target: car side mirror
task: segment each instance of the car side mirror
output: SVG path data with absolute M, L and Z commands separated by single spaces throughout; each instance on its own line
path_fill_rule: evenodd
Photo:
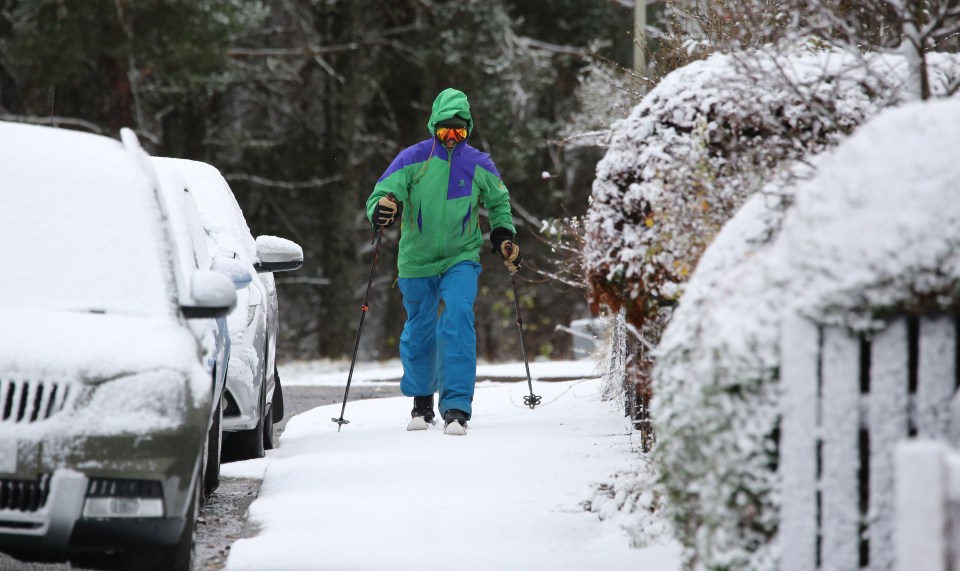
M 212 270 L 226 277 L 231 280 L 236 290 L 246 289 L 252 281 L 252 276 L 245 264 L 234 258 L 223 256 L 216 256 L 212 263 Z
M 213 270 L 198 270 L 192 274 L 190 285 L 193 305 L 180 307 L 184 315 L 188 319 L 197 318 L 213 318 L 227 316 L 236 305 L 237 299 L 234 283 L 227 277 Z
M 265 235 L 256 237 L 257 263 L 253 264 L 257 273 L 287 271 L 299 269 L 303 263 L 303 251 L 299 245 L 287 239 Z

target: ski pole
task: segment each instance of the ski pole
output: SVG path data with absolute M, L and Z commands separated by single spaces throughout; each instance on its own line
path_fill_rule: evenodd
M 339 418 L 331 418 L 332 421 L 338 424 L 338 433 L 343 425 L 350 422 L 343 417 L 344 414 L 357 355 L 365 317 L 368 310 L 368 300 L 372 284 L 375 269 L 381 247 L 384 226 L 380 225 L 377 231 L 373 261 L 371 267 L 366 290 L 362 304 L 362 311 L 358 329 L 346 386 L 341 410 L 341 414 Z M 388 196 L 393 199 L 393 193 Z
M 537 405 L 541 404 L 541 396 L 534 395 L 532 387 L 532 381 L 529 369 L 529 363 L 525 349 L 523 325 L 520 309 L 519 298 L 515 273 L 511 273 L 511 280 L 517 317 L 517 321 L 520 337 L 520 343 L 522 354 L 524 361 L 529 390 L 530 394 L 524 397 L 524 404 L 533 410 Z M 509 245 L 507 247 L 508 256 L 512 249 Z

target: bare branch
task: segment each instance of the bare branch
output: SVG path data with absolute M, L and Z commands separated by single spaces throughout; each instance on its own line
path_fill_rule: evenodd
M 306 284 L 320 286 L 325 286 L 330 284 L 330 280 L 328 278 L 314 277 L 294 277 L 290 278 L 276 278 L 276 285 L 287 284 Z
M 548 140 L 549 144 L 557 145 L 561 146 L 578 139 L 589 137 L 593 137 L 606 141 L 610 135 L 610 130 L 599 130 L 597 131 L 578 133 L 565 138 Z M 605 142 L 604 144 L 599 146 L 605 146 Z
M 228 181 L 235 182 L 239 181 L 252 183 L 257 185 L 276 189 L 287 190 L 294 190 L 318 188 L 342 180 L 342 176 L 338 175 L 326 178 L 316 178 L 304 181 L 298 181 L 294 182 L 273 180 L 258 176 L 242 173 L 232 173 L 224 176 Z
M 82 119 L 69 117 L 53 116 L 20 115 L 7 113 L 1 113 L 0 120 L 58 127 L 63 126 L 83 129 L 98 134 L 104 134 L 103 128 L 91 122 Z
M 584 48 L 554 44 L 528 37 L 522 36 L 516 38 L 518 44 L 522 47 L 530 49 L 537 49 L 562 54 L 576 55 L 585 57 L 591 54 Z
M 278 139 L 271 140 L 259 139 L 251 139 L 240 142 L 224 140 L 210 137 L 204 140 L 204 145 L 213 145 L 222 147 L 239 148 L 272 148 L 282 145 L 285 141 Z
M 519 203 L 516 197 L 511 197 L 511 205 L 513 211 L 521 216 L 521 218 L 525 220 L 536 228 L 538 228 L 542 225 L 543 221 L 536 217 L 528 210 L 521 205 Z
M 326 46 L 304 46 L 300 48 L 235 48 L 231 49 L 227 52 L 230 57 L 240 58 L 245 57 L 298 57 L 311 58 L 319 54 L 356 50 L 361 45 L 355 41 L 347 44 L 343 44 Z
M 608 0 L 608 2 L 627 8 L 633 9 L 636 3 L 635 0 Z M 664 2 L 666 0 L 646 0 L 646 4 L 648 7 L 654 5 L 659 4 Z

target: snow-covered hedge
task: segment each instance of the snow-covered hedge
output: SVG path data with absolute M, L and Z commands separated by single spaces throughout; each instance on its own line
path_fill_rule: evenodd
M 815 159 L 812 167 L 797 167 L 809 178 L 793 186 L 754 195 L 725 227 L 705 253 L 660 344 L 654 376 L 659 395 L 654 410 L 660 460 L 669 513 L 687 550 L 688 562 L 693 569 L 774 570 L 778 559 L 777 430 L 780 388 L 778 381 L 780 323 L 786 315 L 798 313 L 819 322 L 863 329 L 875 326 L 876 316 L 903 309 L 956 308 L 960 293 L 960 163 L 955 156 L 960 144 L 960 100 L 955 98 L 891 109 L 857 131 L 838 148 Z
M 897 87 L 907 75 L 904 58 L 894 55 L 863 56 L 843 51 L 803 47 L 786 50 L 773 48 L 735 55 L 717 54 L 672 72 L 633 109 L 630 117 L 616 124 L 609 151 L 599 164 L 586 220 L 585 269 L 589 279 L 594 310 L 602 303 L 616 310 L 625 305 L 629 322 L 639 327 L 662 306 L 675 301 L 706 246 L 744 201 L 795 161 L 828 148 L 899 96 Z

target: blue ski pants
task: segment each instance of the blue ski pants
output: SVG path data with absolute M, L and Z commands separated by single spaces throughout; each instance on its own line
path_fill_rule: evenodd
M 401 382 L 401 393 L 410 397 L 431 395 L 439 389 L 439 409 L 441 416 L 449 409 L 459 409 L 471 417 L 476 375 L 476 338 L 473 305 L 476 298 L 481 267 L 477 262 L 464 261 L 453 266 L 441 275 L 419 278 L 400 278 L 398 282 L 407 316 L 400 340 L 400 354 L 404 372 Z M 439 303 L 442 298 L 444 305 L 443 313 L 438 316 Z

